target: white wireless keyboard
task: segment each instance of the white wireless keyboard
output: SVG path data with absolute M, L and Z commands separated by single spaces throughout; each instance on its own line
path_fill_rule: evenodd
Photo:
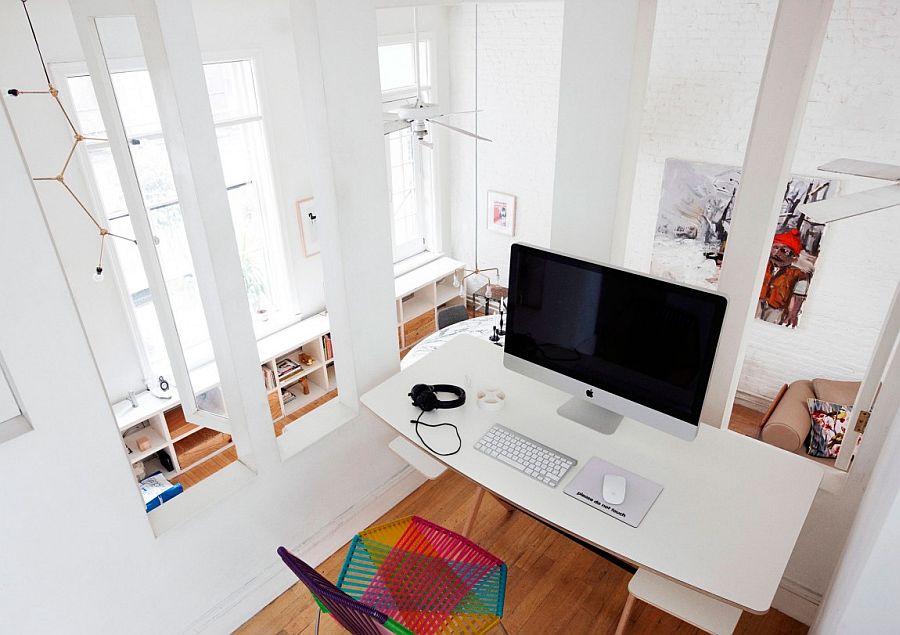
M 473 445 L 475 449 L 512 467 L 530 477 L 551 487 L 555 487 L 573 465 L 577 464 L 576 460 L 498 424 L 495 425 Z

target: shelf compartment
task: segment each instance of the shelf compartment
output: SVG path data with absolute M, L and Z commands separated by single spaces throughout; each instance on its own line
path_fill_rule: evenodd
M 174 444 L 175 451 L 178 461 L 183 471 L 198 463 L 228 445 L 231 441 L 230 435 L 208 428 L 202 429 L 179 441 Z
M 148 426 L 131 431 L 123 437 L 123 440 L 131 452 L 128 456 L 131 464 L 138 462 L 162 449 L 168 447 L 168 441 L 163 438 L 159 431 L 152 427 Z M 142 451 L 138 450 L 137 439 L 145 435 L 150 441 L 150 445 L 149 449 Z
M 411 320 L 429 312 L 433 312 L 435 306 L 434 299 L 434 294 L 432 288 L 426 288 L 418 291 L 402 300 L 402 314 L 403 320 L 407 323 Z
M 170 438 L 174 441 L 178 440 L 199 429 L 200 426 L 187 422 L 182 409 L 180 407 L 167 411 L 164 415 Z
M 310 390 L 309 394 L 304 394 L 298 390 L 299 394 L 295 392 L 296 398 L 284 406 L 284 416 L 287 417 L 321 397 L 329 390 L 310 380 L 309 385 Z

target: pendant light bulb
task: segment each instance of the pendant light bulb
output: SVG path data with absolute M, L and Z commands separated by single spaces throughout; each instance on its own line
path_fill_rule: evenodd
M 98 283 L 104 281 L 104 275 L 102 266 L 96 266 L 95 272 L 93 276 L 93 280 Z

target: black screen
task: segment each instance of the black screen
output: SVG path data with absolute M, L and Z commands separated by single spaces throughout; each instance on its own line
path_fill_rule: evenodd
M 512 245 L 505 352 L 517 357 L 695 425 L 699 419 L 727 302 L 720 295 L 517 244 Z

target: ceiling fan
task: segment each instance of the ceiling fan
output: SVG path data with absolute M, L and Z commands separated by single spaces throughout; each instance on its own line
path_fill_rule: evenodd
M 891 181 L 891 184 L 869 190 L 805 204 L 798 209 L 816 222 L 827 223 L 868 213 L 895 206 L 900 206 L 900 166 L 843 158 L 822 165 L 818 169 L 824 171 Z
M 479 112 L 475 110 L 452 112 L 442 112 L 439 105 L 425 102 L 422 98 L 420 68 L 417 10 L 414 6 L 413 10 L 414 34 L 414 60 L 416 84 L 416 102 L 410 106 L 397 108 L 384 113 L 384 135 L 409 128 L 420 144 L 432 148 L 433 144 L 426 140 L 429 133 L 430 124 L 438 125 L 458 133 L 483 141 L 491 142 L 491 140 L 472 132 L 447 124 L 437 119 L 457 114 L 467 114 Z

